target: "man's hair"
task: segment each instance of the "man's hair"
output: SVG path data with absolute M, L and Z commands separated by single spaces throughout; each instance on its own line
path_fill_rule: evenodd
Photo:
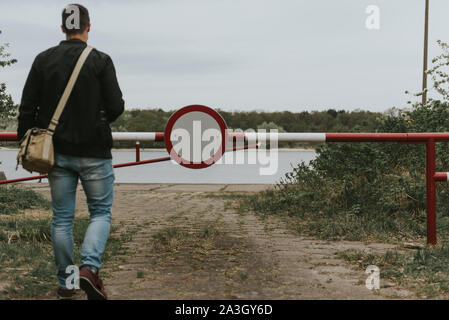
M 84 32 L 90 23 L 90 19 L 88 9 L 83 6 L 79 4 L 70 4 L 62 10 L 62 27 L 64 32 L 69 35 L 79 34 Z M 71 6 L 75 6 L 78 7 L 79 11 L 79 28 L 75 27 L 74 29 L 72 25 L 68 23 L 73 23 L 73 19 L 67 19 L 74 13 L 70 10 L 67 10 L 70 12 L 66 12 L 66 9 Z

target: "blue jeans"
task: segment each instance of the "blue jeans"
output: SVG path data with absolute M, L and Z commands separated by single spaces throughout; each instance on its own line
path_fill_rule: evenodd
M 115 178 L 111 159 L 77 157 L 55 153 L 55 164 L 48 176 L 51 190 L 53 217 L 51 234 L 55 260 L 58 271 L 58 283 L 60 287 L 66 288 L 66 279 L 71 274 L 66 274 L 67 266 L 74 265 L 73 248 L 73 237 L 72 233 L 76 199 L 76 191 L 79 178 L 82 184 L 87 200 L 88 209 L 90 214 L 90 220 L 81 249 L 81 265 L 88 265 L 100 269 L 102 265 L 101 260 L 110 231 L 111 211 L 113 200 L 113 183 Z

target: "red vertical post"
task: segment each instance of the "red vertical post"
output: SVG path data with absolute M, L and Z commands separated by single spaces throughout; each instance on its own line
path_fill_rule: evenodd
M 136 162 L 139 162 L 140 160 L 140 142 L 138 141 L 136 141 Z
M 435 186 L 436 182 L 434 178 L 435 170 L 435 139 L 428 139 L 426 146 L 426 202 L 427 218 L 427 243 L 430 244 L 435 245 L 437 241 L 436 236 L 436 191 Z

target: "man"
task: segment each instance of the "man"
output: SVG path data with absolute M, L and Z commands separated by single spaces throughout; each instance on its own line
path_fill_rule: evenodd
M 81 71 L 54 134 L 55 165 L 48 175 L 51 191 L 53 217 L 51 233 L 56 265 L 58 270 L 58 286 L 57 293 L 60 298 L 71 299 L 75 292 L 66 281 L 70 274 L 65 272 L 67 267 L 74 264 L 72 231 L 75 208 L 76 190 L 79 178 L 86 195 L 90 216 L 90 220 L 81 249 L 80 286 L 87 294 L 88 299 L 107 299 L 107 295 L 98 272 L 102 265 L 101 258 L 104 251 L 110 230 L 111 209 L 113 201 L 113 187 L 114 177 L 111 152 L 112 138 L 109 124 L 117 119 L 124 110 L 124 103 L 111 58 L 106 54 L 94 49 L 89 55 Z M 39 54 L 34 61 L 24 87 L 19 113 L 18 135 L 19 139 L 32 127 L 47 128 L 79 56 L 86 46 L 91 26 L 88 9 L 75 3 L 62 11 L 62 30 L 66 36 L 66 41 Z

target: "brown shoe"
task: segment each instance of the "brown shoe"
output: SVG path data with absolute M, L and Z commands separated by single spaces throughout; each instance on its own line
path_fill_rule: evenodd
M 56 292 L 57 296 L 60 300 L 72 300 L 76 294 L 76 293 L 75 289 L 71 289 L 71 290 L 58 287 L 58 288 Z
M 80 270 L 79 276 L 80 274 L 80 288 L 86 292 L 88 300 L 107 300 L 107 295 L 104 288 L 103 283 L 97 272 L 96 274 L 89 270 L 89 269 L 85 267 Z

